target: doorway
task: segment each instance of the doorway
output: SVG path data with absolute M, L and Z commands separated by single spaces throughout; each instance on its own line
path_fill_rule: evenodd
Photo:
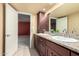
M 24 47 L 28 47 L 29 49 L 30 45 L 30 20 L 31 16 L 27 14 L 19 13 L 18 14 L 18 47 L 20 48 Z

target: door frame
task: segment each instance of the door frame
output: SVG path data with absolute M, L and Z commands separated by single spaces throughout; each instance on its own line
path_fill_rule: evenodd
M 6 14 L 6 4 L 8 4 L 14 9 L 17 11 L 16 8 L 15 8 L 9 3 L 3 3 L 3 43 L 2 46 L 3 46 L 2 50 L 3 48 L 2 55 L 5 56 L 5 30 L 6 30 L 5 26 L 5 22 L 6 18 L 5 20 Z M 32 28 L 31 25 L 32 21 L 31 23 L 32 18 L 32 14 L 31 13 L 21 12 L 17 12 L 17 15 L 19 13 L 27 15 L 30 15 L 30 49 L 31 47 L 32 36 L 31 29 Z
M 5 26 L 5 22 L 6 18 L 5 20 L 6 14 L 5 16 L 6 12 L 6 5 L 7 4 L 3 3 L 3 42 L 2 46 L 3 44 L 2 50 L 3 48 L 2 55 L 3 56 L 5 56 L 5 29 L 6 31 Z
M 32 43 L 31 44 L 32 40 L 32 32 L 31 34 L 32 24 L 31 26 L 32 20 L 31 22 L 32 18 L 32 14 L 31 13 L 23 12 L 18 12 L 18 14 L 20 14 L 29 15 L 30 17 L 30 49 L 32 46 L 31 47 Z

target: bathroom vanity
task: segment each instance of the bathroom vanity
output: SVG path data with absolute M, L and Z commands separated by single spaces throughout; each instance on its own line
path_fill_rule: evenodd
M 79 54 L 79 42 L 66 42 L 57 40 L 56 41 L 54 37 L 54 39 L 50 36 L 52 35 L 44 34 L 34 34 L 34 45 L 36 49 L 40 56 L 78 56 Z

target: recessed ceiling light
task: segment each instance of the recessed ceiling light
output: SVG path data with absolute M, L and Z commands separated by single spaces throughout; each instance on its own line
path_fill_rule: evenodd
M 43 12 L 44 11 L 47 9 L 43 8 Z

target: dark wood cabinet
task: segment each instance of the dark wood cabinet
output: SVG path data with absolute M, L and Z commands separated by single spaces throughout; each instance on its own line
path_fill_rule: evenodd
M 47 32 L 49 29 L 49 15 L 45 16 L 45 12 L 41 12 L 41 11 L 37 13 L 37 32 L 39 33 L 43 33 L 45 29 Z
M 45 56 L 45 45 L 44 47 L 41 43 L 40 46 L 40 54 L 41 56 Z
M 46 52 L 47 56 L 59 56 L 59 54 L 58 54 L 52 49 L 47 46 L 46 49 L 47 54 Z
M 79 54 L 74 52 L 71 52 L 71 56 L 79 56 Z
M 79 56 L 79 53 L 74 52 L 71 50 L 60 45 L 50 41 L 44 38 L 37 35 L 34 35 L 34 45 L 39 54 L 39 55 L 44 56 Z
M 46 55 L 45 50 L 45 46 L 46 48 L 45 41 L 46 43 L 45 39 L 40 37 L 39 41 L 40 39 L 39 43 L 40 41 L 40 48 L 39 46 L 40 50 L 40 55 L 45 56 Z
M 34 45 L 39 54 L 39 55 L 44 56 L 46 55 L 45 48 L 45 42 L 44 38 L 38 36 L 34 36 Z
M 34 35 L 34 46 L 38 52 L 39 50 L 40 52 L 40 47 L 39 49 L 40 45 L 39 38 L 40 40 L 39 36 Z
M 53 42 L 47 40 L 46 42 L 47 46 L 48 46 L 57 53 L 61 56 L 69 56 L 70 52 L 69 50 L 65 48 L 60 46 L 57 44 L 56 44 Z

